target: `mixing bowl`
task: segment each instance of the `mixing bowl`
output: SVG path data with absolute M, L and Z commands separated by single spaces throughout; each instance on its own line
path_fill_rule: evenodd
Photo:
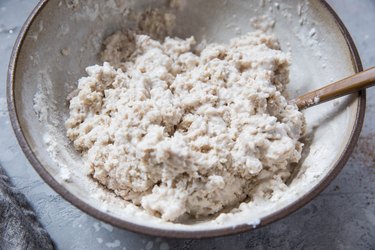
M 344 166 L 358 138 L 365 113 L 365 91 L 306 110 L 308 133 L 302 159 L 289 184 L 289 189 L 281 199 L 254 209 L 249 213 L 233 213 L 220 223 L 204 220 L 183 224 L 166 223 L 125 202 L 93 181 L 85 174 L 83 161 L 65 136 L 64 122 L 68 115 L 68 103 L 65 98 L 76 86 L 78 79 L 85 75 L 85 67 L 101 62 L 99 54 L 104 39 L 117 30 L 135 27 L 134 16 L 149 8 L 155 8 L 175 14 L 176 20 L 173 35 L 181 37 L 195 36 L 197 41 L 205 39 L 209 42 L 226 42 L 231 38 L 252 30 L 254 25 L 267 21 L 280 41 L 282 49 L 291 53 L 292 58 L 291 81 L 287 89 L 291 98 L 362 70 L 361 63 L 357 51 L 349 34 L 340 20 L 326 2 L 313 0 L 265 1 L 228 0 L 150 1 L 112 0 L 108 1 L 90 0 L 83 1 L 71 0 L 42 0 L 31 14 L 21 31 L 13 51 L 8 72 L 8 104 L 12 124 L 19 143 L 33 167 L 52 188 L 67 200 L 85 212 L 101 220 L 116 226 L 137 232 L 160 236 L 198 238 L 227 235 L 245 231 L 271 223 L 291 213 L 311 200 L 328 185 Z

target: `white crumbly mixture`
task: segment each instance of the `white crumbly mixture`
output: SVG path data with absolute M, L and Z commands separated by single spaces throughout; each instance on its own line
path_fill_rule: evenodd
M 205 217 L 236 206 L 242 202 L 254 199 L 272 199 L 273 192 L 287 189 L 285 182 L 291 173 L 290 163 L 297 163 L 301 156 L 302 144 L 298 141 L 304 132 L 305 122 L 303 114 L 293 105 L 289 104 L 282 93 L 288 81 L 289 56 L 280 50 L 277 40 L 272 36 L 259 32 L 250 33 L 241 37 L 232 39 L 229 44 L 208 44 L 200 51 L 195 51 L 195 38 L 181 39 L 167 37 L 162 43 L 144 35 L 118 32 L 106 40 L 103 56 L 107 62 L 102 66 L 96 65 L 87 68 L 88 76 L 79 79 L 78 94 L 70 100 L 70 116 L 66 123 L 67 135 L 74 143 L 75 148 L 81 152 L 93 178 L 118 195 L 138 205 L 166 221 L 178 221 L 185 216 Z

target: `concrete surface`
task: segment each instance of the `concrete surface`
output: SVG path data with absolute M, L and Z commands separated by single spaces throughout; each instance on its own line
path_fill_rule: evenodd
M 12 47 L 22 24 L 38 0 L 0 0 L 0 162 L 5 168 L 15 184 L 28 198 L 34 207 L 41 221 L 49 232 L 56 245 L 57 249 L 143 249 L 147 250 L 156 249 L 166 250 L 171 249 L 375 249 L 375 114 L 375 88 L 368 92 L 368 109 L 364 128 L 357 147 L 346 167 L 330 186 L 312 202 L 292 215 L 278 222 L 255 231 L 234 236 L 204 240 L 184 240 L 157 238 L 136 234 L 109 226 L 83 213 L 65 201 L 43 182 L 26 160 L 13 134 L 6 110 L 5 94 L 6 71 Z M 375 66 L 375 0 L 329 0 L 340 15 L 352 34 L 359 49 L 365 67 Z

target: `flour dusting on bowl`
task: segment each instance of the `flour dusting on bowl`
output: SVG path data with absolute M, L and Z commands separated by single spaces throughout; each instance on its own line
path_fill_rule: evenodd
M 246 198 L 236 196 L 232 205 L 227 199 L 225 205 L 217 204 L 218 212 L 208 216 L 186 210 L 185 214 L 162 218 L 164 212 L 160 208 L 150 207 L 147 211 L 142 206 L 142 198 L 153 194 L 151 188 L 140 195 L 139 201 L 120 196 L 122 187 L 110 190 L 90 176 L 95 173 L 85 159 L 88 149 L 81 155 L 67 137 L 64 123 L 70 117 L 67 95 L 71 99 L 77 96 L 77 80 L 88 75 L 84 70 L 89 65 L 97 65 L 96 70 L 108 69 L 118 76 L 127 75 L 126 64 L 133 54 L 121 49 L 112 34 L 118 34 L 118 38 L 131 41 L 131 36 L 127 36 L 128 32 L 135 32 L 136 36 L 148 35 L 158 47 L 164 44 L 163 36 L 158 37 L 150 34 L 151 29 L 158 32 L 158 26 L 137 24 L 146 17 L 143 13 L 157 10 L 157 14 L 149 15 L 172 25 L 163 32 L 179 42 L 188 41 L 191 34 L 199 44 L 191 46 L 191 53 L 199 57 L 204 49 L 214 43 L 228 49 L 230 38 L 246 36 L 254 30 L 250 26 L 271 31 L 279 41 L 279 52 L 290 60 L 290 82 L 281 96 L 286 100 L 320 87 L 324 83 L 352 74 L 351 53 L 335 19 L 320 1 L 297 0 L 286 1 L 227 1 L 142 1 L 123 0 L 107 1 L 88 0 L 67 6 L 63 0 L 60 5 L 50 0 L 39 17 L 35 19 L 25 38 L 16 70 L 15 86 L 16 92 L 17 111 L 23 133 L 32 152 L 30 158 L 35 157 L 38 162 L 35 166 L 38 171 L 47 172 L 53 179 L 44 178 L 65 198 L 91 215 L 105 221 L 134 231 L 165 235 L 192 235 L 196 237 L 219 235 L 242 231 L 250 226 L 269 223 L 293 211 L 312 197 L 321 186 L 336 173 L 345 160 L 343 156 L 348 150 L 348 142 L 354 138 L 348 131 L 359 131 L 355 126 L 359 118 L 357 109 L 362 103 L 359 98 L 352 97 L 340 99 L 335 105 L 325 103 L 305 112 L 308 140 L 305 144 L 298 164 L 293 163 L 281 173 L 280 186 L 271 192 L 256 193 L 255 187 L 259 184 L 255 180 L 253 192 Z M 100 61 L 101 51 L 113 45 L 125 53 L 119 56 L 117 63 L 109 58 Z M 161 135 L 164 141 L 181 132 L 172 126 Z M 211 154 L 211 139 L 203 142 L 203 152 L 197 152 L 203 155 Z M 56 18 L 62 18 L 63 22 L 48 21 L 48 13 L 55 13 Z M 40 111 L 36 116 L 32 110 L 33 98 L 27 93 L 36 94 L 33 107 Z M 270 21 L 268 25 L 256 24 L 265 16 Z M 58 38 L 51 42 L 51 35 L 55 32 Z M 104 65 L 102 61 L 109 61 L 110 65 Z M 223 183 L 215 178 L 215 184 Z M 258 180 L 255 173 L 252 179 Z M 233 150 L 229 147 L 221 150 Z M 266 189 L 260 185 L 260 190 Z

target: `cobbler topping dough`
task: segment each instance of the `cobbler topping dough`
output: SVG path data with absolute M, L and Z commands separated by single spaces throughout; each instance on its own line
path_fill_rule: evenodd
M 140 206 L 166 221 L 179 221 L 183 216 L 204 217 L 255 199 L 272 199 L 274 192 L 287 189 L 285 183 L 292 171 L 290 164 L 298 162 L 301 156 L 302 144 L 298 141 L 304 132 L 305 123 L 303 114 L 293 105 L 289 104 L 282 94 L 288 81 L 289 56 L 281 51 L 277 41 L 274 37 L 258 31 L 233 39 L 227 44 L 208 44 L 198 52 L 194 38 L 183 39 L 167 37 L 162 43 L 144 35 L 140 35 L 130 32 L 116 33 L 105 42 L 106 47 L 102 55 L 106 62 L 101 66 L 97 65 L 86 68 L 88 76 L 80 79 L 78 85 L 78 94 L 70 100 L 70 116 L 66 123 L 67 134 L 77 150 L 81 151 L 93 178 L 118 195 Z

